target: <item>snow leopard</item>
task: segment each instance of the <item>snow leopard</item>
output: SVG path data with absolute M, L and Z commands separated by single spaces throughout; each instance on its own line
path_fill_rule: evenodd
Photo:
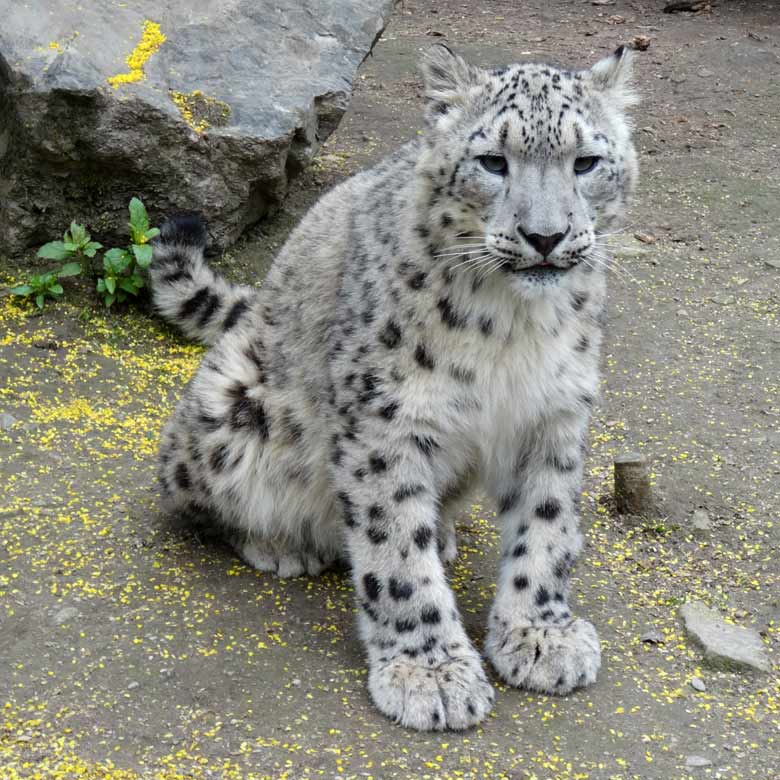
M 368 665 L 368 692 L 379 710 L 401 725 L 421 730 L 464 729 L 483 720 L 493 706 L 494 690 L 476 646 L 464 628 L 445 568 L 457 555 L 454 519 L 473 490 L 493 501 L 501 538 L 498 580 L 482 652 L 504 684 L 547 694 L 565 694 L 596 681 L 601 648 L 594 625 L 570 610 L 570 573 L 583 545 L 578 513 L 589 416 L 599 389 L 599 360 L 608 261 L 604 237 L 624 215 L 639 173 L 628 108 L 637 100 L 631 77 L 631 51 L 623 47 L 584 71 L 533 63 L 490 69 L 474 66 L 441 44 L 422 56 L 425 109 L 423 134 L 384 160 L 336 186 L 319 200 L 291 233 L 260 287 L 229 283 L 204 262 L 206 231 L 200 216 L 178 216 L 165 222 L 154 250 L 150 281 L 157 310 L 188 336 L 210 346 L 162 432 L 159 459 L 160 495 L 166 510 L 218 525 L 247 564 L 282 577 L 313 575 L 340 559 L 348 563 L 356 597 L 357 622 Z

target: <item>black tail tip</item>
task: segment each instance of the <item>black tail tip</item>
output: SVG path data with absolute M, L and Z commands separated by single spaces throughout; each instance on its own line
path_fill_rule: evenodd
M 205 248 L 207 241 L 207 234 L 205 220 L 198 214 L 184 214 L 170 217 L 162 224 L 158 241 L 165 244 L 176 244 L 201 248 Z

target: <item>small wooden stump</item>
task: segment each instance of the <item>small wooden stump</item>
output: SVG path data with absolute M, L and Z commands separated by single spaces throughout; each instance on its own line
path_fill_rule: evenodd
M 646 515 L 652 512 L 652 499 L 648 458 L 640 453 L 632 452 L 614 458 L 614 482 L 616 506 L 617 510 L 620 514 L 635 515 Z

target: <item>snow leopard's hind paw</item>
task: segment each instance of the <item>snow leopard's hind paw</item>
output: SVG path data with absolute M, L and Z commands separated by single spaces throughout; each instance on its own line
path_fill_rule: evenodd
M 486 654 L 503 680 L 514 686 L 544 693 L 562 695 L 595 682 L 600 665 L 600 645 L 596 631 L 592 624 L 582 619 L 576 619 L 564 626 L 525 626 L 503 631 L 493 626 L 489 632 L 485 647 Z
M 319 574 L 334 563 L 336 559 L 324 559 L 314 552 L 294 549 L 281 543 L 273 542 L 257 537 L 253 537 L 242 541 L 232 540 L 233 547 L 243 560 L 258 571 L 272 573 L 283 579 L 306 575 L 315 576 Z

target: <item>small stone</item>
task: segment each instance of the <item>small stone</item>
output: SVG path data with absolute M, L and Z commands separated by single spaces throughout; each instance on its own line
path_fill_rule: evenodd
M 657 238 L 651 234 L 647 233 L 635 233 L 633 237 L 642 243 L 647 244 L 653 244 L 657 242 Z
M 62 625 L 79 615 L 80 613 L 78 609 L 72 606 L 70 607 L 65 607 L 60 610 L 54 615 L 53 622 L 57 625 Z
M 663 635 L 657 630 L 653 629 L 642 634 L 640 638 L 641 642 L 648 644 L 653 644 L 655 645 L 664 644 L 665 641 Z
M 719 295 L 711 297 L 711 301 L 719 305 L 730 305 L 734 303 L 736 299 L 734 295 Z
M 780 270 L 780 260 L 769 259 L 771 260 L 765 260 L 764 263 L 767 267 L 777 270 Z
M 302 681 L 298 678 L 296 678 L 291 681 L 292 686 L 296 687 L 300 687 L 302 683 Z
M 161 676 L 169 679 L 173 677 L 175 671 L 171 668 L 161 668 L 160 670 L 160 674 Z
M 704 757 L 695 755 L 691 755 L 686 758 L 686 766 L 693 768 L 701 768 L 705 767 L 712 766 L 712 761 Z
M 712 524 L 708 513 L 705 509 L 699 508 L 694 511 L 691 519 L 691 523 L 694 529 L 702 531 L 711 530 Z
M 140 683 L 136 681 L 131 681 L 127 686 L 127 690 L 132 690 L 136 689 L 140 687 Z
M 711 666 L 727 668 L 749 668 L 768 673 L 770 666 L 761 637 L 754 630 L 726 623 L 716 611 L 697 601 L 684 604 L 681 611 L 687 633 L 703 647 L 704 658 Z
M 0 430 L 7 431 L 11 429 L 14 424 L 18 421 L 14 416 L 8 413 L 2 413 L 0 416 Z
M 700 77 L 705 78 L 710 78 L 715 75 L 713 71 L 706 68 L 700 68 L 697 72 Z
M 687 80 L 687 76 L 683 74 L 673 74 L 670 78 L 672 83 L 677 84 L 683 83 Z
M 704 682 L 701 678 L 697 677 L 692 677 L 690 681 L 691 687 L 700 692 L 706 692 L 706 686 Z

